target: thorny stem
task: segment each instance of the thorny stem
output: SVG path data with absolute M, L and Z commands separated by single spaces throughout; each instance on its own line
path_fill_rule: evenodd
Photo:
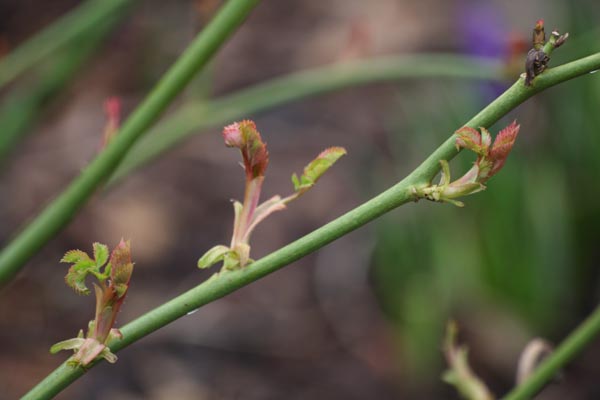
M 113 140 L 63 193 L 58 197 L 11 242 L 0 253 L 0 286 L 9 281 L 20 269 L 43 245 L 66 225 L 100 185 L 108 179 L 134 143 L 158 118 L 171 102 L 220 47 L 242 23 L 260 0 L 230 0 L 223 5 L 214 18 L 201 32 L 158 83 L 154 89 L 127 120 Z
M 392 187 L 372 199 L 303 237 L 256 261 L 250 267 L 230 271 L 226 270 L 214 275 L 203 283 L 154 309 L 121 328 L 123 339 L 109 344 L 111 351 L 116 352 L 192 311 L 197 309 L 261 278 L 317 250 L 401 205 L 413 200 L 413 187 L 428 185 L 440 168 L 439 160 L 451 160 L 458 152 L 455 147 L 455 136 L 452 135 L 407 177 Z M 489 127 L 507 113 L 532 96 L 544 89 L 600 68 L 600 52 L 567 64 L 546 71 L 535 79 L 532 87 L 525 87 L 522 77 L 502 95 L 486 107 L 465 125 L 473 127 Z M 53 396 L 83 375 L 85 371 L 81 368 L 74 369 L 63 363 L 28 393 L 23 399 L 44 399 Z M 572 359 L 580 348 L 591 340 L 600 330 L 600 310 L 591 322 L 585 324 L 584 334 L 579 330 L 574 332 L 575 338 L 567 338 L 567 343 L 577 343 L 557 352 L 562 355 L 556 363 L 562 365 Z M 547 381 L 549 375 L 543 375 L 538 381 Z

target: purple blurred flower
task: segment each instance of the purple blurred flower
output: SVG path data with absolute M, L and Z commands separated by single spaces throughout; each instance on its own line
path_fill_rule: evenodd
M 508 30 L 507 25 L 499 9 L 491 3 L 487 2 L 464 1 L 458 8 L 459 14 L 458 22 L 460 31 L 464 44 L 466 52 L 473 55 L 482 56 L 504 58 L 508 52 L 507 32 Z
M 466 0 L 459 3 L 457 8 L 458 16 L 456 19 L 458 25 L 457 29 L 462 40 L 463 51 L 468 54 L 476 56 L 487 57 L 507 60 L 510 54 L 510 46 L 508 33 L 510 30 L 501 11 L 497 6 L 490 2 L 482 2 Z M 484 101 L 488 102 L 499 95 L 507 88 L 507 84 L 493 83 L 484 83 L 480 85 L 480 90 Z

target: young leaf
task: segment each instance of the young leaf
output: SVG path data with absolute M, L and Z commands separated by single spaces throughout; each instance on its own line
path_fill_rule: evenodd
M 109 254 L 108 248 L 106 245 L 96 242 L 94 243 L 93 244 L 93 252 L 96 265 L 98 269 L 98 270 L 105 264 L 108 259 L 108 252 Z
M 64 263 L 71 263 L 72 265 L 69 269 L 67 274 L 65 277 L 65 282 L 79 294 L 89 294 L 89 290 L 85 284 L 85 281 L 87 274 L 91 273 L 96 275 L 99 271 L 96 261 L 90 258 L 88 254 L 80 250 L 71 250 L 66 253 L 60 261 Z M 95 247 L 93 252 L 96 252 Z
M 521 126 L 514 121 L 499 132 L 490 151 L 490 157 L 493 163 L 490 173 L 491 176 L 498 172 L 503 166 L 509 154 L 513 147 Z
M 347 153 L 345 149 L 341 147 L 331 147 L 321 152 L 313 161 L 312 161 L 305 167 L 302 175 L 299 179 L 295 173 L 292 177 L 292 181 L 296 192 L 304 192 L 314 185 L 321 176 L 341 157 Z
M 492 137 L 490 133 L 485 127 L 481 127 L 480 129 L 481 133 L 481 140 L 482 148 L 485 149 L 485 153 L 487 154 L 490 146 L 492 142 Z
M 51 354 L 55 354 L 63 350 L 75 350 L 80 348 L 83 343 L 85 339 L 81 338 L 71 338 L 73 339 L 68 339 L 57 343 L 51 346 L 50 351 Z
M 83 251 L 79 250 L 69 250 L 71 251 L 67 251 L 60 261 L 62 263 L 77 263 L 83 261 L 89 261 L 91 260 L 88 254 Z
M 487 149 L 482 145 L 482 138 L 480 133 L 476 129 L 466 126 L 464 126 L 455 132 L 456 138 L 456 145 L 457 149 L 461 148 L 465 148 L 470 150 L 480 155 L 484 155 L 487 153 Z
M 89 295 L 90 291 L 85 283 L 85 279 L 87 275 L 90 271 L 89 269 L 77 269 L 77 264 L 76 264 L 69 268 L 67 275 L 65 277 L 65 283 L 69 286 L 78 294 Z
M 205 253 L 198 261 L 198 268 L 203 269 L 207 268 L 221 261 L 223 261 L 225 256 L 226 256 L 233 251 L 230 248 L 223 245 L 219 245 L 212 248 Z
M 292 182 L 294 186 L 294 190 L 297 191 L 300 189 L 301 184 L 300 180 L 296 174 L 297 173 L 293 173 L 291 177 Z

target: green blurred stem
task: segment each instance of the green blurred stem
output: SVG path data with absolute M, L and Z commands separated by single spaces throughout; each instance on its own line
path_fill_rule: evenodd
M 260 0 L 229 0 L 223 5 L 214 18 L 197 37 L 158 83 L 151 92 L 126 121 L 110 145 L 95 158 L 70 185 L 67 189 L 48 206 L 0 253 L 0 285 L 9 281 L 32 256 L 49 240 L 67 224 L 98 187 L 108 179 L 127 152 L 135 142 L 157 119 L 174 98 L 206 63 L 225 41 L 245 19 Z
M 440 160 L 451 160 L 458 152 L 455 145 L 455 135 L 451 136 L 408 176 L 400 182 L 377 196 L 322 227 L 239 270 L 222 272 L 214 275 L 203 283 L 147 313 L 121 328 L 124 339 L 110 343 L 111 351 L 116 352 L 164 326 L 203 306 L 259 279 L 317 250 L 401 205 L 413 200 L 413 187 L 427 187 L 440 169 Z M 549 87 L 600 68 L 600 53 L 546 71 L 535 79 L 532 87 L 525 87 L 522 77 L 504 93 L 485 108 L 465 125 L 473 127 L 489 127 L 520 104 L 535 94 Z M 74 369 L 63 363 L 28 393 L 23 399 L 39 399 L 53 396 L 85 373 L 81 368 Z M 569 361 L 576 353 L 571 350 L 561 362 Z M 591 333 L 596 334 L 600 327 L 600 323 L 595 323 Z
M 549 381 L 553 379 L 563 366 L 564 366 L 577 355 L 589 344 L 597 337 L 600 332 L 600 306 L 557 347 L 553 353 L 547 357 L 539 367 L 533 372 L 531 376 L 522 383 L 516 387 L 503 398 L 505 400 L 523 400 L 530 399 L 538 393 Z
M 111 179 L 111 185 L 176 145 L 184 139 L 206 128 L 222 125 L 235 119 L 246 118 L 253 113 L 300 99 L 358 85 L 411 78 L 456 78 L 472 80 L 504 80 L 504 63 L 488 58 L 469 57 L 447 54 L 424 54 L 418 55 L 387 57 L 335 64 L 295 73 L 270 80 L 208 102 L 193 102 L 186 105 L 164 122 L 159 124 L 132 148 Z
M 88 0 L 61 18 L 9 53 L 0 60 L 0 89 L 27 69 L 34 66 L 44 58 L 54 53 L 66 44 L 102 22 L 115 13 L 120 13 L 124 7 L 130 6 L 134 0 Z
M 112 30 L 130 8 L 121 8 L 119 14 L 110 17 L 95 26 L 79 38 L 75 40 L 55 55 L 56 60 L 50 60 L 35 71 L 30 82 L 11 93 L 3 102 L 0 109 L 0 124 L 2 128 L 0 144 L 0 160 L 7 156 L 17 142 L 32 126 L 41 115 L 42 110 L 48 101 L 52 100 L 73 77 L 77 71 L 94 53 L 103 40 Z

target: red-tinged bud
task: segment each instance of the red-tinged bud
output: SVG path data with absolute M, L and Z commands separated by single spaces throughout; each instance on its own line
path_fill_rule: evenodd
M 545 41 L 544 21 L 543 19 L 539 19 L 536 23 L 532 35 L 532 43 L 535 50 L 539 49 L 544 45 Z
M 548 41 L 545 41 L 545 37 L 543 20 L 538 20 L 532 34 L 533 48 L 529 50 L 526 58 L 525 69 L 526 73 L 525 86 L 531 86 L 535 77 L 543 72 L 548 66 L 552 52 L 563 44 L 568 38 L 568 33 L 561 35 L 557 30 L 553 30 Z
M 121 100 L 117 97 L 109 97 L 104 104 L 104 109 L 107 116 L 109 120 L 119 122 L 121 114 Z
M 247 176 L 250 180 L 257 177 L 264 176 L 266 168 L 268 164 L 268 152 L 266 148 L 266 144 L 263 142 L 254 122 L 249 120 L 245 120 L 230 125 L 224 128 L 223 132 L 223 136 L 225 143 L 228 147 L 237 147 L 241 151 Z
M 117 97 L 109 97 L 104 103 L 104 110 L 107 117 L 107 122 L 104 130 L 103 141 L 103 147 L 107 146 L 117 133 L 119 129 L 121 120 L 121 100 Z
M 119 298 L 125 295 L 133 269 L 133 264 L 131 261 L 131 248 L 130 241 L 125 241 L 121 239 L 120 243 L 115 247 L 111 254 L 110 260 L 111 266 L 111 284 L 114 286 Z
M 544 29 L 544 19 L 538 19 L 536 22 L 535 28 L 533 28 L 537 31 L 542 31 L 540 30 Z
M 94 337 L 101 343 L 105 342 L 108 335 L 114 324 L 118 312 L 127 292 L 129 283 L 133 270 L 133 264 L 131 261 L 131 255 L 130 242 L 122 240 L 113 250 L 110 257 L 110 278 L 109 285 L 101 287 L 95 285 L 97 299 Z
M 239 122 L 234 123 L 229 125 L 224 128 L 222 133 L 226 146 L 231 147 L 236 147 L 241 148 L 243 143 L 242 136 Z

